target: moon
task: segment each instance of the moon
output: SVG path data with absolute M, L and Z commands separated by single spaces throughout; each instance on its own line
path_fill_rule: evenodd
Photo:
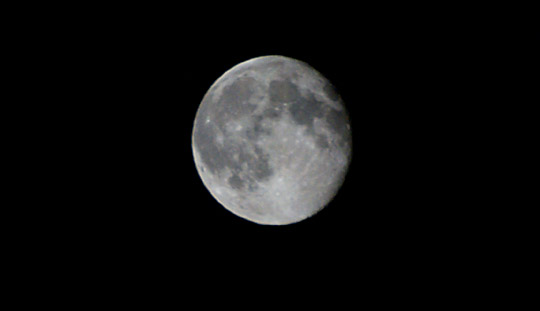
M 331 82 L 307 63 L 287 57 L 271 55 L 250 59 L 235 66 L 219 77 L 206 93 L 196 113 L 192 137 L 192 149 L 196 168 L 205 186 L 216 200 L 233 214 L 255 223 L 266 225 L 285 225 L 299 222 L 314 215 L 326 206 L 334 198 L 344 181 L 352 157 L 352 138 L 348 113 L 342 100 Z

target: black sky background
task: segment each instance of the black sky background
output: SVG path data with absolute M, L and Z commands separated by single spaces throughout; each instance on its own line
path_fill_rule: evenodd
M 425 15 L 414 8 L 354 8 L 335 6 L 290 11 L 279 7 L 234 16 L 214 7 L 211 14 L 197 14 L 182 5 L 172 9 L 131 6 L 83 11 L 50 20 L 47 28 L 33 28 L 34 49 L 26 51 L 38 72 L 34 79 L 51 83 L 39 91 L 52 103 L 35 111 L 55 115 L 48 123 L 56 135 L 37 133 L 54 142 L 43 148 L 57 166 L 42 160 L 59 181 L 42 180 L 58 186 L 42 195 L 55 206 L 32 213 L 43 234 L 34 237 L 36 245 L 45 245 L 42 252 L 55 257 L 60 253 L 70 254 L 60 265 L 85 266 L 84 273 L 136 284 L 147 278 L 173 284 L 187 278 L 191 286 L 205 288 L 209 282 L 221 288 L 240 275 L 248 279 L 293 280 L 290 286 L 330 279 L 323 287 L 349 280 L 376 291 L 388 280 L 402 288 L 421 277 L 425 285 L 459 276 L 463 267 L 482 266 L 481 258 L 474 256 L 493 243 L 493 232 L 485 229 L 496 211 L 487 212 L 479 193 L 486 158 L 473 152 L 488 141 L 484 131 L 472 132 L 475 121 L 485 117 L 482 78 L 499 69 L 490 65 L 491 50 L 480 47 L 485 37 L 484 27 L 461 29 L 461 23 L 437 10 Z M 206 91 L 226 70 L 247 59 L 265 55 L 282 55 L 305 61 L 329 79 L 340 93 L 350 114 L 353 138 L 353 157 L 347 179 L 333 201 L 315 217 L 287 226 L 261 226 L 242 219 L 225 210 L 205 188 L 195 169 L 191 148 L 191 134 L 196 111 Z M 351 287 L 343 293 L 353 295 L 357 288 Z
M 388 24 L 388 20 L 357 21 L 349 18 L 328 24 L 314 17 L 269 25 L 255 17 L 198 27 L 192 22 L 179 22 L 177 18 L 127 17 L 119 19 L 112 18 L 101 26 L 73 31 L 73 43 L 65 55 L 73 60 L 72 73 L 79 78 L 81 71 L 88 72 L 79 83 L 71 82 L 83 97 L 83 104 L 75 108 L 88 128 L 86 133 L 100 148 L 86 151 L 94 154 L 88 170 L 93 175 L 99 173 L 99 180 L 88 194 L 93 206 L 89 219 L 103 225 L 106 233 L 119 238 L 126 230 L 153 245 L 191 243 L 216 247 L 237 243 L 263 248 L 268 243 L 291 250 L 302 244 L 317 252 L 343 244 L 347 252 L 365 245 L 386 244 L 404 248 L 437 244 L 436 238 L 446 239 L 448 235 L 440 228 L 449 225 L 447 219 L 459 211 L 448 190 L 440 178 L 452 164 L 447 161 L 440 162 L 440 156 L 449 152 L 439 142 L 447 138 L 437 125 L 451 108 L 448 104 L 452 95 L 443 71 L 449 70 L 453 62 L 449 48 L 438 30 L 425 30 L 423 25 L 400 27 L 400 23 Z M 240 62 L 259 56 L 278 54 L 306 61 L 333 82 L 344 99 L 351 117 L 354 142 L 354 156 L 346 182 L 333 202 L 317 216 L 295 225 L 282 227 L 261 226 L 249 223 L 229 213 L 210 196 L 196 172 L 191 153 L 191 132 L 196 111 L 205 93 L 214 81 L 227 70 Z M 135 237 L 130 243 L 140 243 Z

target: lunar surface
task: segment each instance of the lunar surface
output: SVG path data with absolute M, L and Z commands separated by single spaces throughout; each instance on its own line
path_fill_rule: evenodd
M 314 215 L 322 209 L 334 198 L 343 182 L 351 159 L 352 143 L 348 114 L 340 96 L 329 81 L 313 68 L 304 62 L 283 56 L 263 56 L 238 64 L 224 74 L 210 87 L 198 109 L 193 127 L 192 146 L 195 164 L 202 181 L 213 197 L 232 213 L 258 224 L 281 225 L 296 223 Z

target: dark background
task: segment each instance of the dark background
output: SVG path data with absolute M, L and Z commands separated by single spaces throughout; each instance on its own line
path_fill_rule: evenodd
M 261 279 L 279 282 L 292 291 L 308 283 L 323 290 L 348 282 L 359 282 L 364 290 L 377 291 L 391 284 L 402 289 L 419 280 L 425 285 L 460 277 L 464 267 L 482 270 L 486 263 L 479 254 L 494 243 L 494 231 L 486 230 L 497 211 L 484 204 L 483 179 L 497 174 L 485 168 L 490 157 L 474 152 L 493 139 L 477 121 L 491 117 L 485 99 L 485 77 L 497 73 L 501 66 L 493 66 L 492 49 L 484 49 L 485 27 L 462 27 L 467 16 L 456 17 L 436 8 L 427 15 L 413 7 L 357 8 L 337 6 L 292 8 L 284 7 L 255 8 L 256 12 L 234 15 L 217 7 L 196 14 L 188 7 L 151 8 L 133 6 L 116 8 L 82 9 L 47 21 L 47 27 L 34 27 L 25 39 L 33 44 L 23 52 L 37 82 L 46 81 L 35 92 L 48 103 L 31 110 L 51 131 L 39 131 L 33 135 L 44 142 L 36 152 L 42 173 L 33 183 L 49 185 L 37 196 L 50 207 L 27 212 L 41 232 L 30 239 L 43 249 L 38 256 L 54 258 L 60 266 L 73 266 L 75 271 L 106 280 L 138 284 L 148 279 L 174 290 L 184 281 L 192 287 L 230 287 L 229 281 L 243 276 L 244 286 Z M 265 55 L 282 55 L 305 61 L 324 75 L 337 87 L 350 114 L 354 151 L 349 173 L 337 196 L 323 211 L 303 222 L 286 226 L 261 226 L 242 219 L 225 210 L 206 189 L 196 171 L 191 152 L 191 134 L 196 111 L 206 91 L 226 70 L 247 59 Z M 344 289 L 344 295 L 356 295 L 357 286 Z
M 173 16 L 131 15 L 124 13 L 121 18 L 114 14 L 68 31 L 61 24 L 64 34 L 48 44 L 61 43 L 64 48 L 59 51 L 68 97 L 73 103 L 69 108 L 76 117 L 66 120 L 83 131 L 69 134 L 77 145 L 70 154 L 78 159 L 72 175 L 88 174 L 88 180 L 81 184 L 82 197 L 73 197 L 73 204 L 87 206 L 73 211 L 78 220 L 70 223 L 73 227 L 94 228 L 98 232 L 87 234 L 90 240 L 97 238 L 106 246 L 149 247 L 164 251 L 173 245 L 191 252 L 193 247 L 229 253 L 258 249 L 276 256 L 305 251 L 324 256 L 346 257 L 363 249 L 370 253 L 426 252 L 456 236 L 467 218 L 451 192 L 460 190 L 457 184 L 449 191 L 446 175 L 454 164 L 449 154 L 461 157 L 444 142 L 450 139 L 447 135 L 459 128 L 459 122 L 441 126 L 460 104 L 453 100 L 454 88 L 460 86 L 460 80 L 448 85 L 466 47 L 453 46 L 442 29 L 428 30 L 424 24 L 402 26 L 404 20 L 366 19 L 351 16 L 324 21 L 314 15 L 295 20 L 285 14 L 278 18 L 285 22 L 269 24 L 255 16 L 231 20 L 221 19 L 211 23 Z M 334 83 L 346 104 L 351 118 L 354 143 L 354 155 L 346 181 L 335 200 L 315 217 L 294 225 L 279 227 L 257 225 L 238 218 L 220 206 L 204 187 L 195 169 L 191 151 L 191 133 L 196 111 L 205 93 L 215 80 L 234 65 L 254 57 L 274 54 L 288 56 L 307 62 Z M 450 224 L 459 217 L 460 225 Z

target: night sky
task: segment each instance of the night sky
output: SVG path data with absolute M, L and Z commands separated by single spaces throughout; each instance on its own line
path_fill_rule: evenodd
M 417 272 L 458 273 L 465 257 L 492 243 L 479 224 L 490 223 L 488 210 L 478 193 L 484 173 L 480 169 L 487 159 L 474 151 L 486 142 L 487 130 L 470 133 L 471 123 L 488 118 L 485 110 L 494 106 L 484 98 L 493 88 L 484 78 L 501 72 L 492 46 L 503 46 L 495 40 L 487 44 L 485 27 L 473 30 L 442 9 L 426 14 L 418 8 L 309 6 L 293 11 L 275 5 L 246 14 L 230 15 L 217 6 L 197 13 L 182 5 L 170 8 L 131 7 L 97 9 L 94 14 L 74 14 L 48 28 L 36 28 L 34 51 L 39 49 L 40 79 L 54 82 L 54 87 L 39 90 L 54 102 L 46 107 L 59 121 L 48 121 L 56 130 L 64 152 L 54 157 L 66 171 L 61 176 L 63 186 L 45 194 L 57 202 L 36 212 L 35 219 L 45 227 L 39 237 L 49 252 L 56 249 L 81 259 L 97 272 L 122 270 L 127 276 L 142 267 L 147 274 L 152 266 L 161 275 L 173 275 L 175 281 L 190 270 L 220 281 L 223 287 L 238 273 L 283 279 L 293 275 L 316 282 L 318 277 L 357 281 L 365 277 L 384 283 L 384 279 L 400 274 L 403 287 Z M 285 55 L 308 63 L 334 84 L 349 111 L 353 138 L 353 157 L 347 179 L 333 201 L 313 218 L 288 226 L 262 226 L 242 219 L 227 211 L 209 194 L 198 175 L 192 158 L 191 135 L 196 111 L 206 91 L 226 70 L 247 59 L 265 55 Z M 50 144 L 40 154 L 53 150 Z M 193 279 L 205 284 L 203 277 Z

